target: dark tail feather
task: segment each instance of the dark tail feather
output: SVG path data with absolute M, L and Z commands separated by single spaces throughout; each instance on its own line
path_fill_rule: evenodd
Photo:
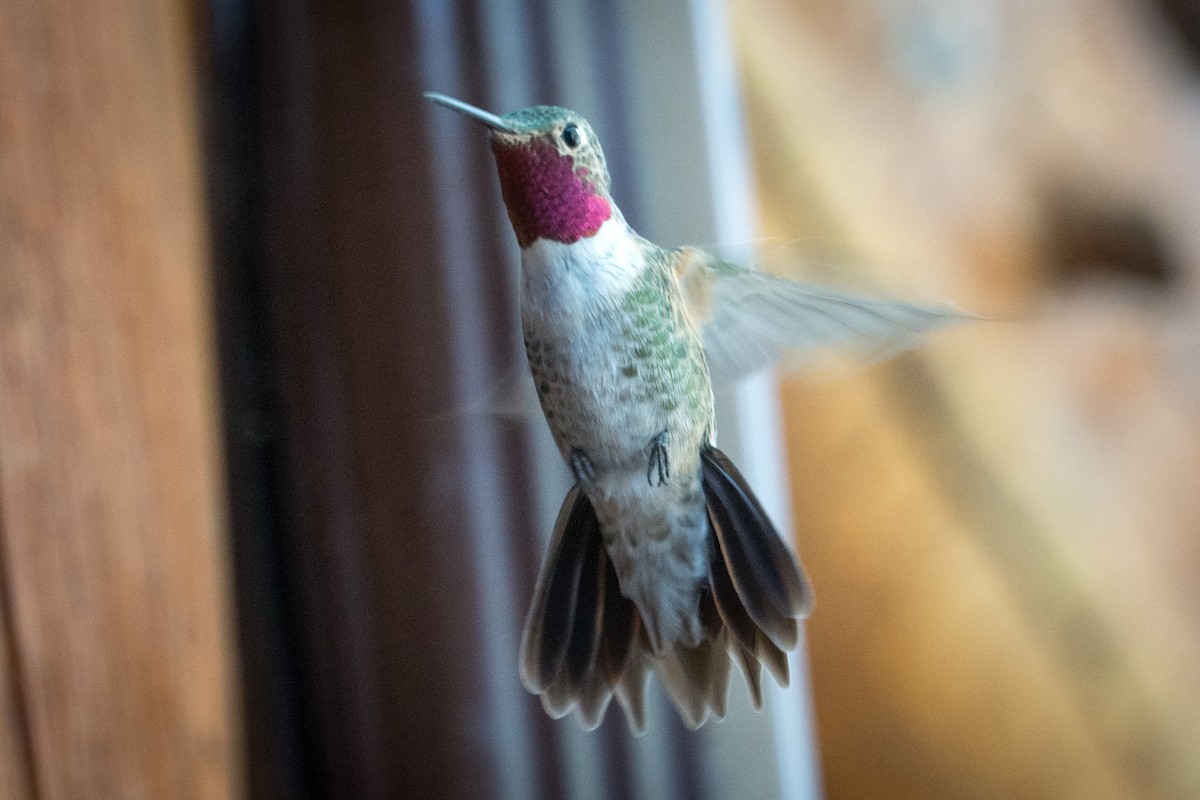
M 605 566 L 603 593 L 603 635 L 600 639 L 597 666 L 608 685 L 617 686 L 635 650 L 635 645 L 640 629 L 640 622 L 634 604 L 621 593 L 616 573 L 611 560 L 602 555 Z
M 641 628 L 634 603 L 621 594 L 613 566 L 604 548 L 596 516 L 590 501 L 577 485 L 568 493 L 555 526 L 550 547 L 525 624 L 521 646 L 521 678 L 528 690 L 541 696 L 545 710 L 557 719 L 576 707 L 581 722 L 589 731 L 598 725 L 615 692 L 636 732 L 644 730 L 644 688 L 647 669 L 638 645 Z
M 761 670 L 764 665 L 782 687 L 790 681 L 786 652 L 798 644 L 797 620 L 807 615 L 812 603 L 811 587 L 739 472 L 721 452 L 709 447 L 702 454 L 702 479 L 713 544 L 708 586 L 701 588 L 697 607 L 704 639 L 691 648 L 680 643 L 655 657 L 634 603 L 621 593 L 615 570 L 604 547 L 595 511 L 578 484 L 568 493 L 555 526 L 550 547 L 525 624 L 521 646 L 521 677 L 528 690 L 541 696 L 545 710 L 557 719 L 575 708 L 582 724 L 589 730 L 598 726 L 613 696 L 620 702 L 635 734 L 645 730 L 644 691 L 649 671 L 656 672 L 687 725 L 698 728 L 712 712 L 719 718 L 725 715 L 732 656 L 745 676 L 755 709 L 762 706 Z
M 710 566 L 710 596 L 722 621 L 736 643 L 752 653 L 755 647 L 755 638 L 758 628 L 747 613 L 730 577 L 725 560 L 720 552 L 714 552 Z M 710 527 L 716 528 L 710 511 Z
M 588 548 L 599 543 L 599 531 L 594 512 L 579 488 L 575 487 L 568 494 L 556 523 L 549 553 L 543 568 L 523 633 L 521 675 L 524 683 L 532 691 L 540 693 L 553 684 L 565 661 L 573 627 L 578 592 Z M 573 533 L 569 536 L 562 535 L 569 530 Z
M 797 620 L 808 615 L 812 605 L 811 588 L 793 556 L 781 539 L 739 471 L 725 455 L 713 447 L 702 452 L 703 483 L 710 521 L 719 551 L 715 556 L 723 561 L 736 595 L 750 620 L 782 650 L 790 650 L 796 646 L 798 638 Z M 717 596 L 719 610 L 721 594 L 714 585 L 714 592 Z M 739 635 L 738 640 L 746 647 L 747 642 Z
M 812 588 L 791 552 L 783 542 L 737 468 L 721 451 L 709 447 L 702 454 L 703 484 L 715 545 L 710 572 L 710 591 L 716 609 L 730 635 L 729 647 L 745 676 L 756 708 L 762 707 L 761 667 L 765 665 L 781 686 L 788 686 L 789 670 L 786 652 L 798 643 L 798 620 L 808 615 L 812 606 Z

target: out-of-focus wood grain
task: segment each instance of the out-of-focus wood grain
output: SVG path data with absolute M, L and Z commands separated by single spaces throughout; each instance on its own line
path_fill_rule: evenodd
M 0 775 L 3 779 L 0 783 L 0 798 L 7 800 L 31 800 L 32 796 L 29 784 L 30 766 L 27 751 L 26 733 L 19 692 L 19 685 L 8 644 L 11 631 L 7 630 L 9 619 L 7 614 L 0 613 Z M 0 595 L 0 612 L 3 612 L 4 599 Z
M 1200 796 L 1200 571 L 1195 532 L 1200 524 L 1195 478 L 1200 470 L 1200 382 L 1196 379 L 1200 182 L 1195 76 L 1144 4 L 1123 0 L 1045 3 L 733 2 L 768 237 L 799 238 L 850 254 L 850 262 L 910 296 L 947 298 L 987 315 L 1013 319 L 946 333 L 919 353 L 847 380 L 784 384 L 798 546 L 816 586 L 816 610 L 808 625 L 815 705 L 826 784 L 831 798 L 1192 798 Z
M 224 798 L 241 794 L 223 522 L 202 184 L 195 114 L 191 35 L 187 6 L 143 0 L 79 3 L 68 0 L 13 0 L 0 6 L 0 543 L 15 662 L 19 666 L 36 798 Z

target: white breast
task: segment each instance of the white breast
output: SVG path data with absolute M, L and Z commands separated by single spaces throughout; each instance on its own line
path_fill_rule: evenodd
M 617 213 L 602 225 L 595 235 L 569 245 L 540 238 L 522 251 L 523 284 L 522 309 L 525 324 L 540 327 L 545 324 L 570 328 L 580 323 L 585 316 L 599 308 L 616 303 L 632 286 L 643 270 L 645 252 L 640 240 Z

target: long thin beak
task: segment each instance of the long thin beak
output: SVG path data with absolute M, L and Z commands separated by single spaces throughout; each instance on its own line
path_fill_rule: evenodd
M 509 133 L 516 133 L 517 131 L 500 117 L 464 102 L 436 92 L 425 92 L 424 97 L 442 106 L 458 111 L 483 123 L 493 129 Z

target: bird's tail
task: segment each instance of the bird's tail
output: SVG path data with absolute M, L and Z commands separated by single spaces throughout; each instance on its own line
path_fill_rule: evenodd
M 786 653 L 798 642 L 797 620 L 809 614 L 812 595 L 810 584 L 737 469 L 720 451 L 710 447 L 702 453 L 703 484 L 709 521 L 711 562 L 707 584 L 700 588 L 697 611 L 705 637 L 694 647 L 679 642 L 665 652 L 655 655 L 633 602 L 621 593 L 614 567 L 604 547 L 595 511 L 578 484 L 570 490 L 561 509 L 524 628 L 521 646 L 521 677 L 528 690 L 541 696 L 546 711 L 557 719 L 575 708 L 581 724 L 590 731 L 599 724 L 612 697 L 616 695 L 635 733 L 645 730 L 644 691 L 648 673 L 657 673 L 688 727 L 699 727 L 711 712 L 721 719 L 725 713 L 731 661 L 736 661 L 747 680 L 755 709 L 762 707 L 761 670 L 764 665 L 784 687 L 790 682 Z

